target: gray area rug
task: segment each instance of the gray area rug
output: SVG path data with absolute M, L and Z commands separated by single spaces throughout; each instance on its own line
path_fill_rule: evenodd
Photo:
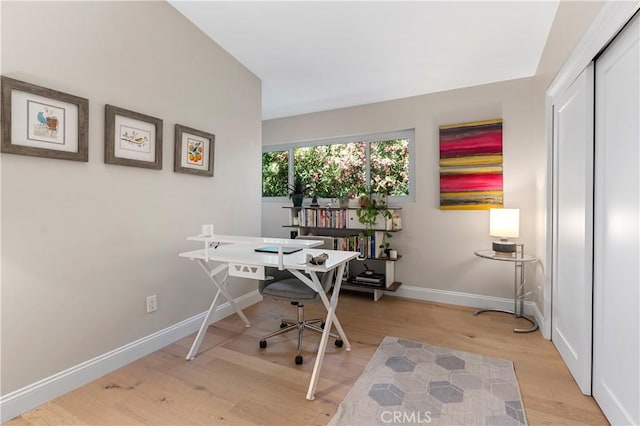
M 524 409 L 512 361 L 390 337 L 385 338 L 340 406 L 330 425 L 438 425 L 527 425 Z

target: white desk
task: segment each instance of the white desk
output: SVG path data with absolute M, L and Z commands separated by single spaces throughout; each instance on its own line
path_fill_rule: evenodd
M 358 256 L 358 252 L 313 249 L 314 246 L 321 245 L 323 241 L 298 239 L 282 239 L 220 235 L 211 237 L 194 236 L 186 238 L 191 241 L 198 241 L 204 243 L 204 248 L 179 254 L 180 256 L 194 260 L 203 268 L 217 289 L 213 301 L 187 356 L 188 361 L 195 357 L 208 327 L 212 323 L 219 295 L 222 294 L 249 328 L 250 324 L 228 291 L 228 275 L 256 279 L 264 279 L 264 267 L 276 267 L 287 270 L 311 288 L 318 292 L 327 312 L 325 325 L 306 398 L 313 400 L 332 324 L 334 324 L 348 352 L 352 348 L 335 314 L 344 271 L 346 264 Z M 331 300 L 329 300 L 323 289 L 317 274 L 333 270 L 337 269 Z M 316 255 L 326 252 L 329 256 L 324 265 L 312 265 L 305 262 L 306 254 Z M 279 254 L 255 252 L 255 249 L 264 246 L 275 246 L 279 248 Z M 282 255 L 282 247 L 303 247 L 302 251 L 286 255 Z M 222 279 L 215 278 L 223 272 Z M 218 265 L 209 266 L 210 262 Z

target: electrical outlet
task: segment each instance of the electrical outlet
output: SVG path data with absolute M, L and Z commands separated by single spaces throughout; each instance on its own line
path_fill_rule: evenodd
M 152 295 L 147 297 L 146 301 L 147 313 L 149 313 L 153 312 L 157 310 L 157 297 L 156 295 Z

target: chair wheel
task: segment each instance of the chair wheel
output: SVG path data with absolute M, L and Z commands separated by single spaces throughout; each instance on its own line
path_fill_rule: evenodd
M 301 355 L 297 355 L 295 358 L 295 363 L 296 365 L 300 365 L 303 364 L 303 357 Z
M 259 347 L 261 348 L 265 348 L 267 347 L 267 343 L 266 340 L 260 340 L 259 343 Z
M 336 339 L 335 342 L 335 346 L 338 347 L 343 347 L 344 343 L 342 340 L 338 339 Z
M 287 323 L 283 322 L 281 322 L 280 327 L 282 329 L 286 328 L 288 325 Z

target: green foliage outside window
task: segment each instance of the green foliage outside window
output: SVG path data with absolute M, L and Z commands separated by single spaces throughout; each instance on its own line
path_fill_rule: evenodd
M 288 196 L 288 151 L 275 151 L 271 152 L 266 152 L 262 154 L 262 197 L 271 197 Z
M 325 145 L 299 148 L 294 149 L 294 176 L 299 176 L 310 185 L 312 194 L 324 198 L 337 198 L 357 194 L 359 188 L 365 184 L 365 142 Z
M 370 175 L 372 191 L 386 193 L 390 195 L 408 195 L 409 185 L 409 166 L 408 143 L 406 139 L 372 142 L 370 146 Z
M 359 142 L 302 147 L 293 149 L 293 173 L 303 181 L 305 185 L 309 185 L 311 194 L 323 198 L 339 198 L 347 196 L 356 196 L 369 192 L 385 192 L 391 195 L 409 195 L 409 144 L 407 139 L 370 142 L 370 182 L 366 182 L 366 142 Z M 262 153 L 263 197 L 271 197 L 288 196 L 288 151 L 276 151 Z

